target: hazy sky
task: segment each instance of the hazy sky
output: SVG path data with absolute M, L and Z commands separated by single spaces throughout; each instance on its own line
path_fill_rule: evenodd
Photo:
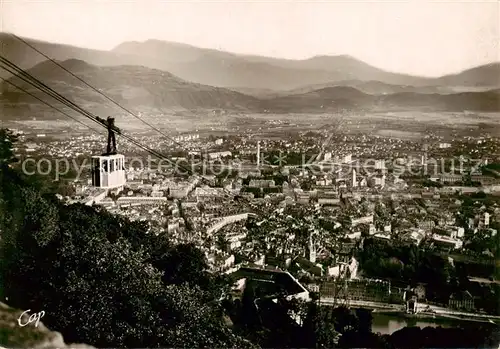
M 34 1 L 16 0 L 0 0 L 1 29 L 23 36 L 92 48 L 108 50 L 125 41 L 155 39 L 174 41 L 235 52 L 298 59 L 319 55 L 349 54 L 375 66 L 394 71 L 433 76 L 459 71 L 473 66 L 500 60 L 500 1 L 428 1 L 424 0 L 392 1 L 195 1 L 169 1 L 137 0 L 133 1 L 59 0 Z

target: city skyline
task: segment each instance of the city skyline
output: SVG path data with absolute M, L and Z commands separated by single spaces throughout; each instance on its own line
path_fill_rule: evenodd
M 500 10 L 498 2 L 391 2 L 355 2 L 347 4 L 340 2 L 234 2 L 167 2 L 163 1 L 131 2 L 98 1 L 60 2 L 4 1 L 2 7 L 1 30 L 40 40 L 102 50 L 110 50 L 124 42 L 131 41 L 162 40 L 235 53 L 292 59 L 306 59 L 316 56 L 348 55 L 385 70 L 423 76 L 439 76 L 457 72 L 477 66 L 499 61 L 500 28 L 498 21 Z M 329 35 L 329 33 L 342 33 L 342 35 Z

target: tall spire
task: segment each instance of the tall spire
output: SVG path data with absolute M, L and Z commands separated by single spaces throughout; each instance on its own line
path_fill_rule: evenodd
M 310 262 L 315 263 L 316 261 L 316 247 L 313 241 L 312 235 L 313 237 L 313 232 L 311 232 L 309 236 L 309 258 Z
M 257 168 L 260 168 L 260 141 L 257 141 L 257 155 L 256 153 L 257 159 Z

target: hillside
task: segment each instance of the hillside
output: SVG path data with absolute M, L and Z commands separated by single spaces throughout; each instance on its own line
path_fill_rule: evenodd
M 7 299 L 12 308 L 7 311 L 0 303 L 0 347 L 51 348 L 66 348 L 62 339 L 69 343 L 86 343 L 97 348 L 193 348 L 206 347 L 229 348 L 256 348 L 250 342 L 234 334 L 225 324 L 218 302 L 228 284 L 226 278 L 211 272 L 204 253 L 193 244 L 174 244 L 166 234 L 152 233 L 147 222 L 132 221 L 101 209 L 80 204 L 67 205 L 57 199 L 54 194 L 41 189 L 52 180 L 39 174 L 27 175 L 20 164 L 10 166 L 15 159 L 13 147 L 16 141 L 11 132 L 0 129 L 0 181 L 0 226 L 2 230 L 0 276 L 2 288 L 2 300 Z M 33 315 L 42 311 L 44 315 L 38 331 L 33 331 L 36 322 L 21 328 L 12 318 L 20 315 L 15 309 L 26 310 Z M 45 326 L 57 333 L 46 331 Z
M 342 80 L 342 81 L 304 86 L 290 90 L 279 91 L 267 89 L 237 88 L 230 88 L 234 91 L 264 99 L 268 99 L 297 94 L 302 94 L 327 88 L 340 87 L 352 87 L 366 94 L 379 95 L 383 95 L 399 93 L 408 93 L 410 92 L 424 94 L 449 94 L 467 92 L 483 92 L 495 90 L 495 88 L 491 86 L 417 86 L 389 84 L 373 80 L 369 81 L 355 80 Z
M 192 110 L 207 109 L 249 110 L 258 108 L 259 101 L 253 97 L 247 96 L 240 93 L 220 88 L 187 82 L 169 73 L 154 69 L 138 66 L 99 67 L 79 60 L 71 59 L 60 63 L 67 69 L 118 102 L 136 111 L 151 110 L 158 113 L 166 109 L 177 108 Z M 47 61 L 39 64 L 27 71 L 32 75 L 43 81 L 52 88 L 67 97 L 88 107 L 103 104 L 110 104 L 103 97 L 51 62 Z M 26 104 L 39 104 L 36 100 L 3 83 L 1 100 L 6 106 L 26 107 Z M 11 77 L 11 81 L 47 100 L 45 95 L 16 77 Z
M 263 101 L 266 110 L 279 113 L 290 112 L 321 112 L 347 110 L 359 110 L 372 107 L 376 97 L 371 95 L 365 94 L 354 88 L 350 87 L 340 87 L 333 87 L 312 91 L 307 93 L 290 95 L 286 96 L 278 97 Z
M 338 86 L 329 87 L 305 93 L 278 97 L 263 101 L 264 108 L 274 112 L 321 112 L 346 110 L 359 111 L 369 111 L 420 110 L 445 111 L 474 111 L 493 112 L 500 111 L 500 93 L 496 91 L 455 93 L 455 94 L 429 94 L 409 92 L 396 93 L 384 95 L 373 95 L 364 93 L 352 87 Z
M 102 66 L 113 65 L 120 65 L 129 64 L 131 65 L 140 64 L 140 61 L 134 61 L 132 56 L 128 58 L 111 52 L 83 48 L 67 45 L 46 42 L 30 39 L 24 39 L 42 52 L 54 59 L 62 61 L 70 59 L 82 60 L 91 64 Z M 4 33 L 0 33 L 0 54 L 6 58 L 12 61 L 24 69 L 29 69 L 46 60 L 43 56 L 39 54 L 23 43 L 14 38 L 8 34 Z
M 494 112 L 500 111 L 500 93 L 493 91 L 487 91 L 485 92 L 467 92 L 443 95 L 437 94 L 403 93 L 381 96 L 378 100 L 380 104 L 387 108 L 394 107 L 411 110 L 416 109 L 424 109 L 438 111 L 471 111 Z
M 294 94 L 305 93 L 321 89 L 340 86 L 353 87 L 364 93 L 376 95 L 400 93 L 405 92 L 428 93 L 451 93 L 455 91 L 451 88 L 436 86 L 418 86 L 404 85 L 390 84 L 374 80 L 367 81 L 357 80 L 342 80 L 344 81 L 333 82 L 325 84 L 312 85 L 303 87 L 289 91 L 289 94 Z
M 496 87 L 500 86 L 500 62 L 497 62 L 469 69 L 457 74 L 443 76 L 443 77 L 436 79 L 435 84 L 453 86 L 487 86 Z

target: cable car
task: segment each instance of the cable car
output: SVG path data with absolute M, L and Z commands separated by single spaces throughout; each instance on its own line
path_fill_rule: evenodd
M 107 126 L 108 132 L 108 137 L 106 153 L 98 156 L 92 156 L 92 185 L 99 188 L 121 190 L 126 183 L 125 164 L 125 159 L 124 155 L 118 154 L 116 148 L 116 143 L 115 132 L 119 134 L 122 131 L 114 125 L 114 118 L 108 116 L 107 120 L 97 118 L 100 122 Z

